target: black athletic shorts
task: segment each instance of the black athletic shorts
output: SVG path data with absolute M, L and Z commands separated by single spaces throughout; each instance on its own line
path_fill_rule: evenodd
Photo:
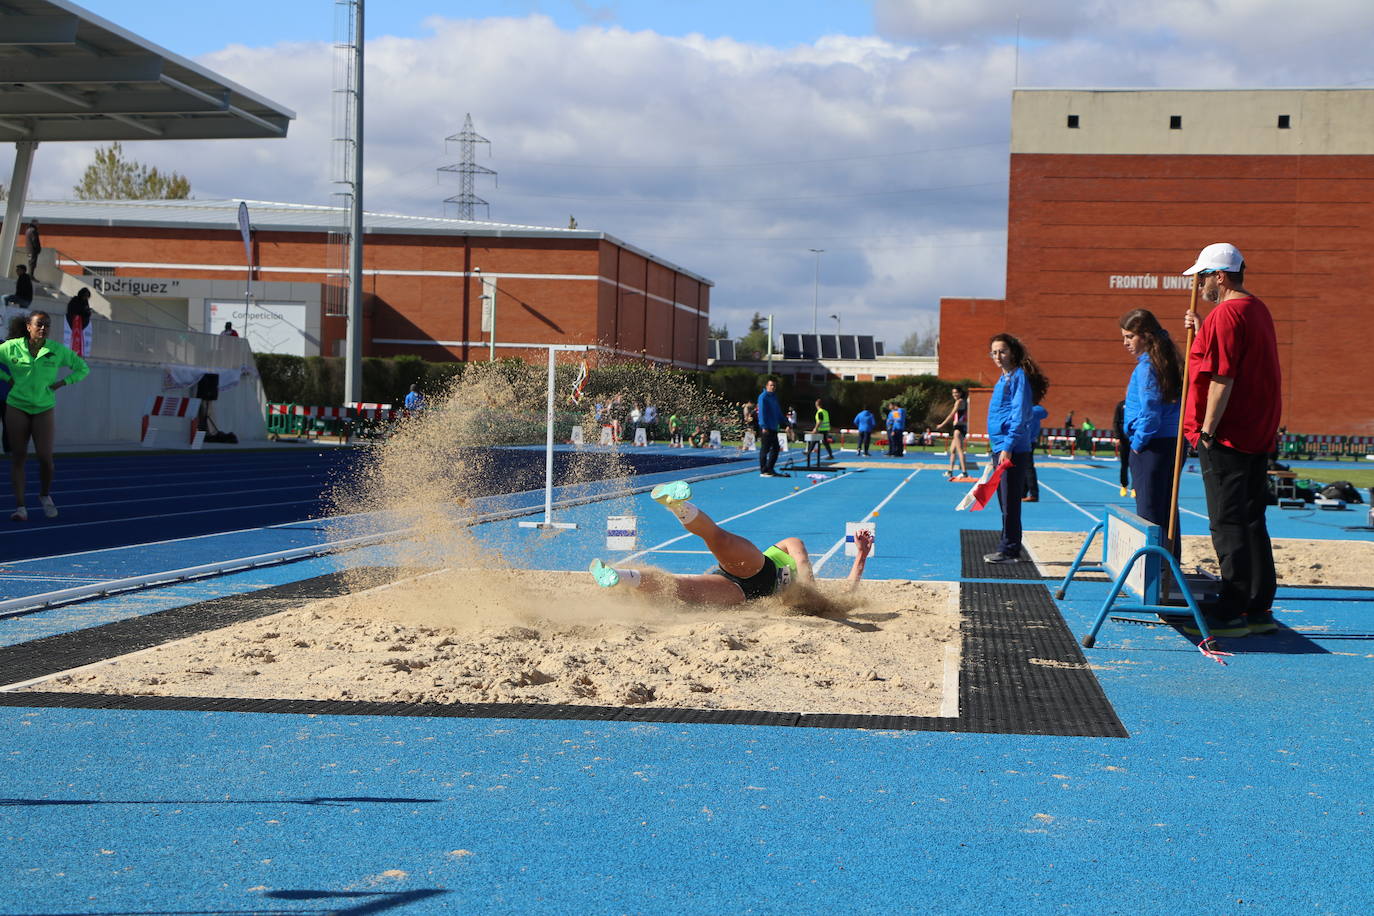
M 957 424 L 953 426 L 953 431 L 957 432 L 966 437 L 967 435 L 967 425 L 959 425 Z
M 731 574 L 718 567 L 712 572 L 738 584 L 744 594 L 746 600 L 753 600 L 771 595 L 777 590 L 777 570 L 776 565 L 770 557 L 764 556 L 764 563 L 759 572 L 748 578 L 742 578 Z

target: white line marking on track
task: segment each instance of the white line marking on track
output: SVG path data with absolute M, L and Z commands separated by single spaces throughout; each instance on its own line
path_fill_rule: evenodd
M 1073 468 L 1062 468 L 1065 470 L 1106 486 L 1119 492 L 1119 486 L 1115 486 L 1110 482 Z M 1180 506 L 1180 511 L 1182 512 L 1204 520 L 1208 520 L 1208 516 Z
M 910 473 L 873 508 L 859 520 L 862 522 L 874 517 L 910 480 L 922 470 L 918 468 Z M 848 535 L 844 535 L 813 565 L 813 573 L 817 574 L 818 579 L 820 570 L 835 553 L 844 546 Z
M 767 502 L 716 522 L 720 525 L 744 517 L 766 508 L 819 489 L 851 475 L 852 472 L 846 472 L 833 478 L 800 490 L 794 491 L 777 499 Z M 663 548 L 688 538 L 696 536 L 689 532 L 685 533 L 653 546 L 629 555 L 621 562 L 628 562 L 638 559 L 647 554 L 659 551 Z

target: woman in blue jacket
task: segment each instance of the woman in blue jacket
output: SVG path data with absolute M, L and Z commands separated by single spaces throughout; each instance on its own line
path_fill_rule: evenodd
M 858 446 L 857 450 L 859 455 L 868 456 L 870 452 L 871 438 L 876 425 L 876 416 L 866 406 L 855 418 L 854 423 L 858 433 Z
M 992 393 L 988 410 L 988 433 L 992 460 L 998 464 L 1007 459 L 1012 464 L 1005 469 L 999 482 L 998 497 L 1002 513 L 1002 531 L 998 551 L 984 555 L 985 562 L 998 564 L 1016 562 L 1023 558 L 1021 508 L 1026 485 L 1026 471 L 1030 463 L 1033 449 L 1033 407 L 1042 400 L 1048 388 L 1048 379 L 1027 353 L 1023 344 L 1013 335 L 1001 333 L 990 340 L 990 354 L 1001 373 Z
M 1130 451 L 1130 472 L 1136 493 L 1136 511 L 1142 518 L 1163 526 L 1168 524 L 1172 497 L 1173 471 L 1182 384 L 1182 361 L 1178 350 L 1167 332 L 1149 310 L 1135 309 L 1121 318 L 1120 325 L 1124 347 L 1137 361 L 1129 381 L 1123 414 L 1123 431 L 1128 435 Z

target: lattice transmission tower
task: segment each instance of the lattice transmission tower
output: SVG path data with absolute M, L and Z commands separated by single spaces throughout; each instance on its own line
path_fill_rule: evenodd
M 476 205 L 486 208 L 486 216 L 490 216 L 489 203 L 475 194 L 475 175 L 497 176 L 497 171 L 475 164 L 475 148 L 478 143 L 487 144 L 490 155 L 490 141 L 475 132 L 470 113 L 467 113 L 461 133 L 444 138 L 446 143 L 457 142 L 460 147 L 460 162 L 441 167 L 436 171 L 458 173 L 460 177 L 460 193 L 444 199 L 446 214 L 450 203 L 458 207 L 458 219 L 474 220 Z

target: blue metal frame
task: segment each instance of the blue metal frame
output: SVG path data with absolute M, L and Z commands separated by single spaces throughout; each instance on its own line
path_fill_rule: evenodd
M 1160 560 L 1167 564 L 1177 583 L 1205 643 L 1211 635 L 1201 611 L 1175 557 L 1162 543 L 1162 528 L 1119 506 L 1108 506 L 1102 522 L 1097 523 L 1088 534 L 1066 576 L 1055 593 L 1062 600 L 1077 571 L 1085 565 L 1084 558 L 1096 533 L 1104 530 L 1113 515 L 1125 523 L 1141 531 L 1147 543 L 1135 551 L 1118 572 L 1108 597 L 1102 606 L 1089 632 L 1080 640 L 1086 649 L 1094 646 L 1097 634 L 1111 611 L 1162 614 L 1176 614 L 1181 610 L 1176 606 L 1162 604 L 1160 596 L 1161 569 Z M 1115 604 L 1136 566 L 1144 558 L 1144 587 L 1140 603 Z M 1091 565 L 1110 571 L 1107 561 L 1109 545 L 1104 533 L 1103 558 L 1101 563 Z

